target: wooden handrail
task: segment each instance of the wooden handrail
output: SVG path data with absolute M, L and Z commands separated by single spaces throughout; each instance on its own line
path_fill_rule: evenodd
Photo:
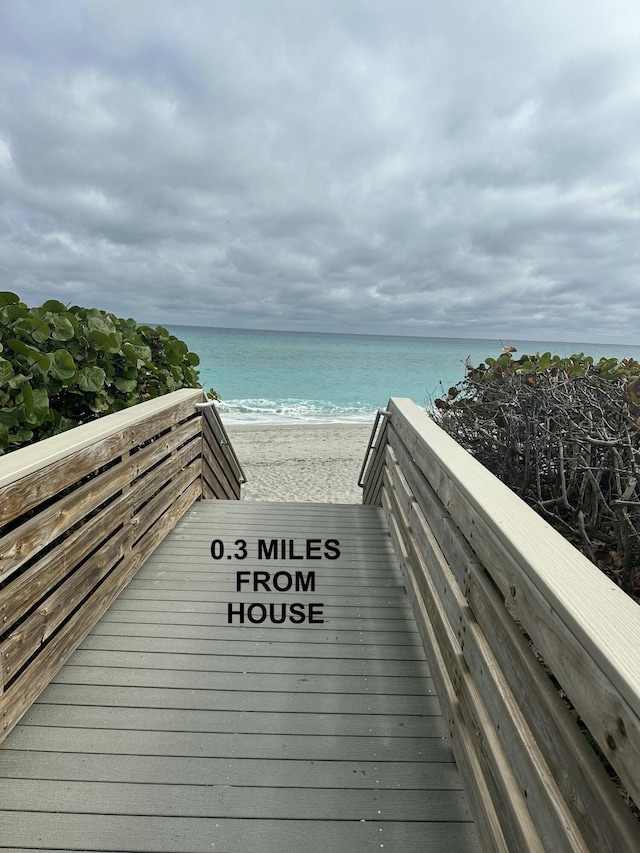
M 512 851 L 554 850 L 632 851 L 640 848 L 640 830 L 575 719 L 577 713 L 635 801 L 640 803 L 640 608 L 569 543 L 443 431 L 410 400 L 392 398 L 384 443 L 378 441 L 375 458 L 370 460 L 364 486 L 365 501 L 385 507 L 396 549 L 405 572 L 427 653 L 485 849 Z
M 202 497 L 235 499 L 240 497 L 241 469 L 234 465 L 226 434 L 214 415 L 202 417 L 195 404 L 205 399 L 201 389 L 183 389 L 101 418 L 0 457 L 0 743 L 134 574 L 194 501 Z
M 247 479 L 218 412 L 214 401 L 196 403 L 196 408 L 202 412 L 204 422 L 208 425 L 208 431 L 205 427 L 205 433 L 212 441 L 213 445 L 218 447 L 220 452 L 226 459 L 231 470 L 230 475 L 231 479 L 230 484 L 235 497 L 239 497 L 241 484 L 246 483 Z
M 371 453 L 376 449 L 376 438 L 378 438 L 378 426 L 381 418 L 388 417 L 392 414 L 388 411 L 378 407 L 375 418 L 368 445 L 366 449 L 365 454 L 358 478 L 357 485 L 362 488 L 364 485 L 364 481 L 365 471 L 370 458 Z

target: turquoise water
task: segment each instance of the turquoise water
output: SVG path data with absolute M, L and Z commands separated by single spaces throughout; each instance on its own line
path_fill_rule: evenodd
M 189 345 L 201 358 L 200 375 L 202 385 L 207 389 L 213 387 L 223 398 L 219 407 L 226 423 L 282 423 L 369 422 L 377 408 L 385 406 L 390 396 L 409 397 L 421 406 L 429 406 L 431 398 L 463 378 L 466 358 L 477 364 L 489 356 L 496 357 L 501 353 L 501 341 L 448 338 L 428 338 L 248 330 L 177 326 L 169 326 L 170 331 Z M 517 346 L 519 354 L 550 351 L 561 356 L 583 351 L 597 358 L 601 356 L 640 358 L 640 347 L 612 345 L 509 340 L 503 343 Z

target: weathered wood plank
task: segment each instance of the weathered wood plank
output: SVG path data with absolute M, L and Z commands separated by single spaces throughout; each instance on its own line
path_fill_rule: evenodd
M 388 849 L 412 853 L 480 853 L 471 823 L 465 822 L 448 823 L 419 821 L 328 821 L 309 819 L 296 820 L 180 818 L 176 817 L 103 816 L 94 814 L 90 819 L 83 815 L 9 812 L 3 826 L 4 841 L 16 853 L 36 848 L 44 837 L 59 850 L 80 849 L 103 853 L 126 850 L 130 853 L 208 853 L 215 849 L 238 853 L 250 850 L 262 853 L 300 853 L 301 847 L 308 853 L 324 853 L 328 850 L 360 850 L 379 849 L 383 842 Z
M 396 429 L 458 526 L 468 532 L 469 541 L 485 566 L 490 566 L 494 578 L 514 613 L 531 636 L 606 755 L 636 799 L 640 801 L 640 675 L 637 652 L 640 642 L 640 613 L 638 606 L 563 538 L 424 415 L 401 400 L 391 404 L 398 417 Z
M 252 654 L 261 654 L 265 641 L 278 645 L 296 642 L 297 648 L 319 644 L 324 653 L 333 654 L 328 648 L 333 646 L 338 654 L 340 645 L 373 645 L 382 647 L 397 646 L 399 657 L 408 654 L 424 655 L 421 641 L 417 629 L 393 632 L 373 631 L 361 631 L 356 628 L 338 631 L 320 628 L 311 638 L 300 637 L 299 629 L 280 626 L 267 627 L 251 626 L 250 633 L 246 626 L 214 626 L 174 620 L 170 623 L 165 621 L 147 622 L 133 616 L 127 622 L 112 618 L 112 614 L 105 614 L 92 630 L 91 637 L 154 637 L 158 639 L 220 640 L 237 649 L 236 643 L 251 642 Z
M 460 776 L 453 761 L 435 763 L 358 761 L 318 761 L 279 759 L 227 759 L 136 755 L 134 759 L 129 756 L 102 754 L 97 762 L 95 755 L 73 752 L 13 750 L 5 746 L 0 753 L 0 773 L 8 779 L 48 779 L 52 780 L 147 783 L 164 783 L 168 780 L 177 785 L 191 785 L 195 780 L 202 785 L 253 785 L 257 779 L 268 779 L 274 790 L 281 787 L 382 790 L 428 791 L 433 790 L 462 790 Z
M 323 694 L 327 693 L 380 695 L 416 695 L 428 693 L 433 685 L 430 677 L 361 676 L 333 674 L 314 675 L 309 673 L 270 673 L 240 672 L 243 690 L 265 692 L 273 691 Z M 114 684 L 123 686 L 170 687 L 189 690 L 204 689 L 208 690 L 229 689 L 230 678 L 228 672 L 211 670 L 153 669 L 106 666 L 95 667 L 70 664 L 56 676 L 56 683 L 84 683 L 98 685 Z
M 118 730 L 92 730 L 58 727 L 51 729 L 32 726 L 16 728 L 12 734 L 11 749 L 78 751 L 96 754 L 190 756 L 201 757 L 264 758 L 281 758 L 286 755 L 290 760 L 374 760 L 417 761 L 447 761 L 451 759 L 450 746 L 440 737 L 426 738 L 338 736 L 334 734 L 321 738 L 314 735 L 189 732 L 172 732 L 170 739 L 159 737 L 157 732 Z
M 134 545 L 136 536 L 140 537 L 164 510 L 173 502 L 175 493 L 179 494 L 182 488 L 190 485 L 198 476 L 197 466 L 193 465 L 173 480 L 173 488 L 163 492 L 145 506 L 143 522 L 138 528 L 139 515 L 133 517 L 131 525 L 122 528 L 97 552 L 89 559 L 46 599 L 38 607 L 0 646 L 0 656 L 5 683 L 19 670 L 64 621 L 77 606 L 103 578 L 107 576 Z
M 137 584 L 150 586 L 157 582 L 180 586 L 192 583 L 201 585 L 206 582 L 210 587 L 219 590 L 237 590 L 237 571 L 224 572 L 219 570 L 215 571 L 211 561 L 205 562 L 205 557 L 198 563 L 192 554 L 187 552 L 183 557 L 188 566 L 174 562 L 166 562 L 166 557 L 154 560 L 153 567 L 143 568 L 136 577 Z M 335 570 L 328 562 L 321 562 L 310 569 L 303 570 L 304 574 L 309 570 L 315 572 L 315 585 L 321 584 L 323 588 L 330 589 L 348 586 L 354 591 L 361 591 L 364 586 L 370 587 L 378 592 L 403 588 L 399 578 L 389 578 L 384 571 L 384 562 L 371 560 L 369 574 L 363 562 L 359 561 L 357 566 L 348 566 L 339 571 Z M 244 566 L 237 566 L 238 570 L 245 567 L 264 571 L 264 562 L 261 566 L 243 560 Z M 269 565 L 267 569 L 272 579 L 276 571 L 284 569 L 283 565 L 277 566 Z M 291 572 L 295 584 L 295 570 Z M 252 586 L 251 577 L 248 584 Z M 242 588 L 247 585 L 243 581 Z M 289 572 L 291 567 L 285 570 Z
M 284 655 L 260 656 L 185 652 L 175 653 L 164 651 L 130 651 L 123 649 L 117 651 L 87 648 L 79 649 L 68 664 L 94 667 L 111 666 L 115 662 L 130 669 L 168 669 L 195 670 L 202 672 L 229 672 L 314 675 L 351 675 L 364 678 L 368 682 L 381 677 L 405 678 L 430 677 L 426 662 L 417 659 L 409 660 L 388 659 L 378 654 L 371 656 L 350 654 L 347 649 L 344 657 L 323 657 L 308 655 L 288 656 Z
M 93 815 L 131 814 L 155 816 L 243 818 L 248 819 L 296 819 L 302 813 L 312 812 L 317 820 L 334 821 L 352 820 L 355 814 L 361 815 L 360 819 L 384 821 L 390 813 L 399 821 L 469 821 L 470 817 L 466 801 L 459 791 L 432 790 L 426 796 L 424 792 L 384 790 L 371 795 L 370 791 L 296 788 L 275 788 L 257 785 L 230 787 L 225 785 L 204 786 L 199 784 L 179 785 L 169 783 L 149 785 L 139 783 L 69 782 L 62 788 L 55 780 L 14 780 L 3 794 L 3 809 L 19 811 L 26 800 L 34 801 L 41 812 L 62 812 Z
M 120 617 L 129 620 L 132 613 L 138 614 L 141 621 L 149 616 L 154 623 L 165 619 L 180 623 L 182 615 L 194 624 L 212 625 L 216 627 L 227 624 L 227 607 L 225 602 L 178 601 L 165 598 L 148 601 L 140 598 L 128 598 L 114 602 L 109 614 L 109 619 L 114 621 Z M 309 634 L 319 630 L 326 630 L 328 626 L 340 630 L 358 629 L 364 631 L 374 630 L 395 632 L 404 629 L 407 618 L 411 618 L 411 610 L 406 607 L 399 608 L 359 606 L 351 607 L 334 605 L 335 609 L 324 613 L 324 623 L 307 625 L 304 631 Z M 246 626 L 248 630 L 260 630 L 260 624 L 253 626 Z M 278 631 L 278 625 L 272 625 L 267 629 Z
M 418 587 L 408 559 L 408 553 L 402 538 L 406 533 L 408 524 L 403 524 L 401 507 L 395 505 L 393 496 L 383 485 L 381 496 L 382 505 L 390 518 L 398 519 L 400 523 L 391 526 L 391 532 L 396 542 L 396 548 L 407 579 L 407 588 L 414 605 L 415 616 L 421 633 L 443 713 L 448 727 L 457 762 L 465 781 L 465 788 L 469 798 L 476 827 L 483 851 L 494 851 L 498 853 L 511 853 L 502 830 L 501 818 L 498 814 L 490 791 L 486 783 L 476 752 L 472 734 L 465 724 L 457 697 L 457 685 L 452 679 L 451 671 L 446 664 L 430 614 Z
M 389 435 L 389 445 L 395 457 L 415 499 L 420 506 L 452 571 L 461 590 L 466 591 L 467 575 L 471 565 L 480 565 L 476 556 L 460 532 L 422 472 L 412 459 L 409 452 L 395 430 L 390 426 Z
M 152 849 L 157 853 L 168 838 L 167 849 L 197 849 L 208 825 L 207 849 L 211 849 L 213 831 L 233 824 L 221 849 L 242 850 L 356 849 L 384 844 L 393 850 L 479 851 L 466 794 L 462 791 L 436 697 L 405 593 L 399 587 L 401 576 L 385 535 L 374 542 L 364 529 L 361 542 L 352 540 L 326 579 L 318 567 L 316 592 L 299 592 L 304 599 L 326 594 L 327 624 L 310 627 L 251 626 L 248 630 L 224 624 L 234 572 L 219 560 L 206 573 L 184 568 L 174 570 L 164 557 L 151 556 L 138 580 L 130 583 L 99 624 L 11 734 L 0 756 L 0 774 L 15 779 L 10 806 L 46 842 L 22 835 L 19 844 L 66 849 L 71 839 L 77 848 Z M 200 504 L 190 511 L 202 520 L 187 533 L 203 544 L 193 547 L 181 539 L 185 562 L 212 538 L 212 529 L 222 517 L 230 534 L 243 526 L 242 504 L 212 500 L 205 511 Z M 263 506 L 248 536 L 288 536 L 293 508 L 271 521 Z M 304 538 L 321 528 L 331 537 L 335 512 L 318 509 L 318 526 L 310 516 L 296 528 Z M 381 515 L 358 506 L 351 523 Z M 18 837 L 17 823 L 3 836 L 11 846 Z M 111 830 L 106 834 L 100 822 L 104 816 Z M 375 823 L 371 837 L 361 834 Z M 259 601 L 266 593 L 250 593 Z
M 446 736 L 442 718 L 436 707 L 430 715 L 329 713 L 218 711 L 191 709 L 149 708 L 141 715 L 139 709 L 126 707 L 75 705 L 72 715 L 64 705 L 46 703 L 42 701 L 33 705 L 20 721 L 20 726 L 69 727 L 78 728 L 193 732 L 293 734 L 323 736 L 402 737 L 439 737 Z
M 639 611 L 556 533 L 549 537 L 546 524 L 459 448 L 408 401 L 390 401 L 393 414 L 381 496 L 399 557 L 411 582 L 414 603 L 432 671 L 442 698 L 458 759 L 465 775 L 480 834 L 488 848 L 507 844 L 508 849 L 601 850 L 634 850 L 640 842 L 637 823 L 632 819 L 521 633 L 521 622 L 548 661 L 548 650 L 561 666 L 551 668 L 577 706 L 576 695 L 595 720 L 628 784 L 639 767 L 635 699 L 640 691 L 640 671 L 631 665 L 630 636 L 639 636 Z M 596 588 L 604 595 L 612 615 L 619 602 L 622 612 L 623 652 L 612 668 L 608 666 L 616 655 L 609 638 L 608 648 L 600 648 L 602 618 Z M 588 565 L 590 589 L 585 597 L 581 577 L 578 606 L 568 591 L 574 577 Z M 527 526 L 532 517 L 543 551 Z M 559 582 L 555 577 L 557 558 L 563 559 Z M 599 626 L 592 631 L 588 615 Z M 473 735 L 480 737 L 481 749 L 473 741 Z M 525 803 L 517 790 L 526 792 Z
M 219 691 L 200 686 L 196 679 L 184 689 L 157 686 L 145 687 L 132 684 L 108 683 L 97 685 L 92 681 L 92 670 L 75 667 L 62 670 L 43 696 L 43 702 L 72 705 L 124 705 L 135 708 L 164 708 L 222 710 L 269 712 L 317 713 L 320 706 L 324 713 L 372 714 L 393 716 L 403 714 L 432 716 L 438 712 L 438 701 L 432 684 L 424 694 L 410 694 L 324 693 L 321 697 L 311 692 L 305 693 L 293 691 L 267 692 L 244 690 L 241 683 L 234 689 Z
M 233 470 L 225 455 L 226 448 L 220 444 L 220 440 L 215 436 L 211 428 L 208 414 L 204 414 L 202 427 L 203 441 L 203 456 L 221 487 L 222 493 L 218 494 L 218 498 L 238 499 L 240 495 L 240 485 L 238 473 Z
M 462 655 L 466 668 L 459 661 L 451 659 L 450 664 L 460 684 L 459 700 L 467 712 L 466 724 L 470 730 L 481 730 L 486 745 L 491 735 L 495 750 L 494 767 L 486 769 L 496 778 L 495 796 L 502 792 L 501 811 L 505 814 L 511 809 L 504 799 L 504 787 L 510 794 L 514 788 L 527 791 L 527 808 L 537 815 L 542 829 L 541 843 L 548 850 L 552 844 L 559 850 L 573 850 L 580 847 L 583 842 L 535 740 L 532 735 L 465 597 L 442 553 L 396 462 L 393 451 L 388 450 L 388 486 L 404 508 L 412 569 L 425 600 L 435 607 L 435 598 L 442 615 L 457 638 L 456 653 Z M 532 827 L 526 824 L 522 831 L 523 837 L 531 839 Z M 504 766 L 511 768 L 503 786 L 501 779 Z M 523 812 L 523 804 L 519 802 L 513 806 L 516 812 Z M 523 844 L 515 839 L 512 843 Z
M 424 670 L 424 655 L 421 646 L 406 646 L 350 643 L 292 642 L 287 643 L 280 640 L 278 634 L 265 646 L 252 641 L 227 641 L 219 639 L 177 639 L 154 637 L 139 637 L 124 635 L 101 635 L 92 631 L 79 648 L 75 660 L 80 660 L 82 652 L 93 651 L 154 654 L 164 656 L 168 654 L 188 656 L 192 658 L 203 656 L 215 656 L 216 663 L 225 668 L 236 660 L 239 667 L 244 660 L 255 662 L 262 657 L 272 660 L 276 658 L 298 659 L 349 660 L 373 661 L 377 667 L 382 665 L 382 661 L 389 661 L 390 673 L 401 675 Z
M 137 549 L 124 558 L 116 571 L 111 573 L 90 597 L 83 607 L 75 612 L 42 649 L 36 658 L 23 670 L 18 678 L 0 698 L 0 715 L 3 719 L 3 729 L 0 733 L 0 744 L 25 711 L 62 666 L 96 621 L 127 584 L 159 540 L 171 529 L 177 520 L 198 496 L 201 490 L 198 480 L 187 491 L 183 493 L 164 516 L 162 522 L 154 527 Z
M 89 559 L 46 599 L 40 605 L 0 647 L 0 657 L 4 662 L 5 677 L 22 666 L 25 662 L 67 617 L 75 607 L 100 580 L 107 575 L 118 562 L 133 546 L 136 538 L 141 535 L 167 506 L 167 496 L 173 501 L 173 488 L 178 493 L 197 478 L 197 469 L 192 463 L 192 467 L 173 479 L 172 492 L 157 497 L 144 508 L 146 513 L 151 512 L 151 520 L 142 525 L 142 530 L 137 525 L 138 517 L 134 517 L 133 525 L 124 527 L 119 534 L 108 539 L 107 544 Z M 40 585 L 35 583 L 29 590 L 22 589 L 24 604 L 34 605 Z M 154 492 L 158 487 L 158 479 L 146 483 L 140 497 L 144 498 L 149 491 Z M 191 453 L 179 453 L 175 456 L 178 465 L 189 460 Z M 14 606 L 10 585 L 5 591 L 8 608 Z M 164 477 L 172 474 L 159 467 L 161 482 Z M 54 562 L 54 577 L 59 573 Z M 51 565 L 44 562 L 44 572 Z M 102 534 L 108 537 L 110 533 L 108 529 Z
M 131 590 L 131 598 L 126 600 L 130 603 L 135 599 L 145 603 L 138 605 L 143 609 L 160 609 L 163 601 L 182 603 L 191 602 L 202 607 L 209 604 L 219 612 L 227 612 L 227 601 L 264 602 L 267 595 L 267 603 L 278 601 L 294 601 L 300 598 L 301 593 L 289 592 L 266 593 L 213 589 L 209 591 L 202 589 L 191 590 L 187 588 L 159 589 L 152 587 L 133 586 Z M 374 615 L 377 608 L 385 610 L 390 618 L 398 618 L 411 613 L 409 602 L 404 596 L 381 594 L 383 595 L 333 595 L 322 591 L 316 583 L 316 592 L 304 594 L 306 602 L 325 603 L 335 609 L 333 615 L 341 616 Z M 372 611 L 371 615 L 366 613 L 367 608 Z
M 221 449 L 222 453 L 220 457 L 225 468 L 228 471 L 229 481 L 239 487 L 240 484 L 245 481 L 244 473 L 234 451 L 230 440 L 223 423 L 215 406 L 203 408 L 203 418 L 207 430 L 212 434 L 218 447 Z
M 398 542 L 398 550 L 402 555 L 403 566 L 413 588 L 418 621 L 426 639 L 432 647 L 427 654 L 430 661 L 438 694 L 444 702 L 443 709 L 456 752 L 456 758 L 461 767 L 468 772 L 473 768 L 473 778 L 465 778 L 482 843 L 490 850 L 514 850 L 533 851 L 541 849 L 540 841 L 530 821 L 524 821 L 522 798 L 507 767 L 496 752 L 495 739 L 481 727 L 479 739 L 471 737 L 468 709 L 460 700 L 461 686 L 464 680 L 464 663 L 457 637 L 447 618 L 421 554 L 417 552 L 411 539 L 409 522 L 385 471 L 383 495 L 390 516 L 398 520 L 397 531 L 403 543 Z M 493 773 L 487 774 L 487 758 L 493 766 L 498 762 L 502 771 L 495 779 Z M 491 739 L 487 750 L 484 737 L 488 735 Z M 509 780 L 514 788 L 509 790 Z
M 194 416 L 194 405 L 202 399 L 202 391 L 198 389 L 184 389 L 96 420 L 66 432 L 12 452 L 3 457 L 0 469 L 0 525 L 4 525 L 48 498 L 51 494 L 70 486 L 114 459 L 166 429 L 168 414 L 177 422 Z
M 8 629 L 39 602 L 42 597 L 68 575 L 89 554 L 106 540 L 108 550 L 113 551 L 112 531 L 117 529 L 123 522 L 132 518 L 135 506 L 147 500 L 158 487 L 158 477 L 171 475 L 166 466 L 182 466 L 193 459 L 193 445 L 189 444 L 177 452 L 174 460 L 162 464 L 155 478 L 146 478 L 134 491 L 130 490 L 123 493 L 56 546 L 45 551 L 42 557 L 25 571 L 13 577 L 0 592 L 0 611 L 4 616 L 4 627 Z M 125 541 L 130 545 L 127 530 L 117 533 L 121 543 L 120 553 L 124 553 Z M 105 551 L 101 552 L 92 559 L 92 565 L 105 563 Z M 49 605 L 45 603 L 41 606 L 49 613 Z M 73 588 L 77 588 L 78 582 L 74 575 Z M 24 626 L 20 629 L 29 634 L 35 629 L 26 630 Z M 96 580 L 103 576 L 105 572 L 96 575 Z M 56 598 L 62 597 L 59 589 Z
M 473 569 L 469 579 L 468 599 L 484 636 L 488 642 L 528 724 L 562 794 L 566 803 L 571 804 L 572 815 L 583 837 L 591 839 L 595 849 L 612 853 L 624 850 L 633 850 L 638 841 L 638 826 L 594 752 L 586 746 L 584 735 L 577 728 L 573 717 L 519 629 L 510 617 L 498 592 L 483 573 Z M 465 657 L 474 656 L 473 642 L 465 645 Z M 486 673 L 476 666 L 477 678 L 482 679 Z
M 210 449 L 203 445 L 202 457 L 201 461 L 202 465 L 202 473 L 203 483 L 206 484 L 212 499 L 227 499 L 228 497 L 224 487 L 215 475 L 211 466 L 211 454 Z
M 195 410 L 195 402 L 203 399 L 200 389 L 185 389 L 99 420 L 5 456 L 0 463 L 0 521 L 11 525 L 0 539 L 0 616 L 3 629 L 0 645 L 0 713 L 3 719 L 1 741 L 120 590 L 127 585 L 143 561 L 187 509 L 202 495 L 202 419 Z
M 132 542 L 131 528 L 124 528 L 119 536 L 114 537 L 107 546 L 102 548 L 87 561 L 32 612 L 0 645 L 0 656 L 5 685 L 41 647 L 41 646 L 70 615 L 78 604 L 94 589 L 98 582 L 112 571 L 130 549 Z
M 199 459 L 195 459 L 185 468 L 181 470 L 176 466 L 176 471 L 173 477 L 165 482 L 157 483 L 163 488 L 138 511 L 134 515 L 131 521 L 132 526 L 135 532 L 134 548 L 136 543 L 143 540 L 146 535 L 186 490 L 193 489 L 194 485 L 199 485 L 200 467 Z M 200 492 L 195 493 L 194 500 L 200 496 Z
M 187 437 L 193 432 L 193 424 L 185 424 L 183 429 L 165 436 L 161 439 L 152 443 L 135 454 L 126 456 L 123 460 L 104 471 L 30 518 L 0 539 L 0 553 L 2 557 L 2 570 L 0 574 L 0 581 L 6 581 L 25 563 L 100 506 L 167 456 Z M 163 475 L 157 469 L 152 473 L 153 481 Z M 56 493 L 57 483 L 49 482 L 52 494 Z

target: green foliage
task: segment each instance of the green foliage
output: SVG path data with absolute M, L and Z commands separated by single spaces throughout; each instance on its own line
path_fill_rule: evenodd
M 436 401 L 432 417 L 480 462 L 531 505 L 631 595 L 640 599 L 640 363 L 633 359 L 602 358 L 597 362 L 581 353 L 565 358 L 546 352 L 514 359 L 509 352 L 487 359 L 477 367 L 467 364 L 465 378 Z
M 95 309 L 67 306 L 56 300 L 49 300 L 40 307 L 28 308 L 15 293 L 0 292 L 0 453 L 55 434 L 104 414 L 111 413 L 184 387 L 199 387 L 198 356 L 190 351 L 185 343 L 160 326 L 154 328 Z M 210 396 L 220 399 L 212 389 Z
M 622 385 L 625 389 L 626 398 L 633 404 L 640 405 L 640 363 L 632 358 L 620 360 L 603 357 L 595 363 L 593 357 L 581 353 L 563 357 L 546 352 L 533 355 L 524 355 L 515 360 L 510 353 L 503 353 L 497 359 L 489 358 L 476 367 L 467 363 L 465 379 L 449 390 L 446 396 L 435 399 L 434 404 L 440 410 L 458 409 L 463 403 L 467 406 L 474 401 L 483 402 L 491 398 L 491 388 L 501 394 L 505 384 L 548 387 L 586 378 L 603 380 Z

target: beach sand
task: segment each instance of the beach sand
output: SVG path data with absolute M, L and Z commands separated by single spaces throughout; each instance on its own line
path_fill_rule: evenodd
M 373 424 L 339 424 L 317 425 L 304 425 L 261 426 L 253 425 L 230 425 L 225 427 L 248 481 L 242 488 L 242 499 L 249 501 L 300 501 L 346 503 L 362 503 L 362 492 L 357 482 Z

